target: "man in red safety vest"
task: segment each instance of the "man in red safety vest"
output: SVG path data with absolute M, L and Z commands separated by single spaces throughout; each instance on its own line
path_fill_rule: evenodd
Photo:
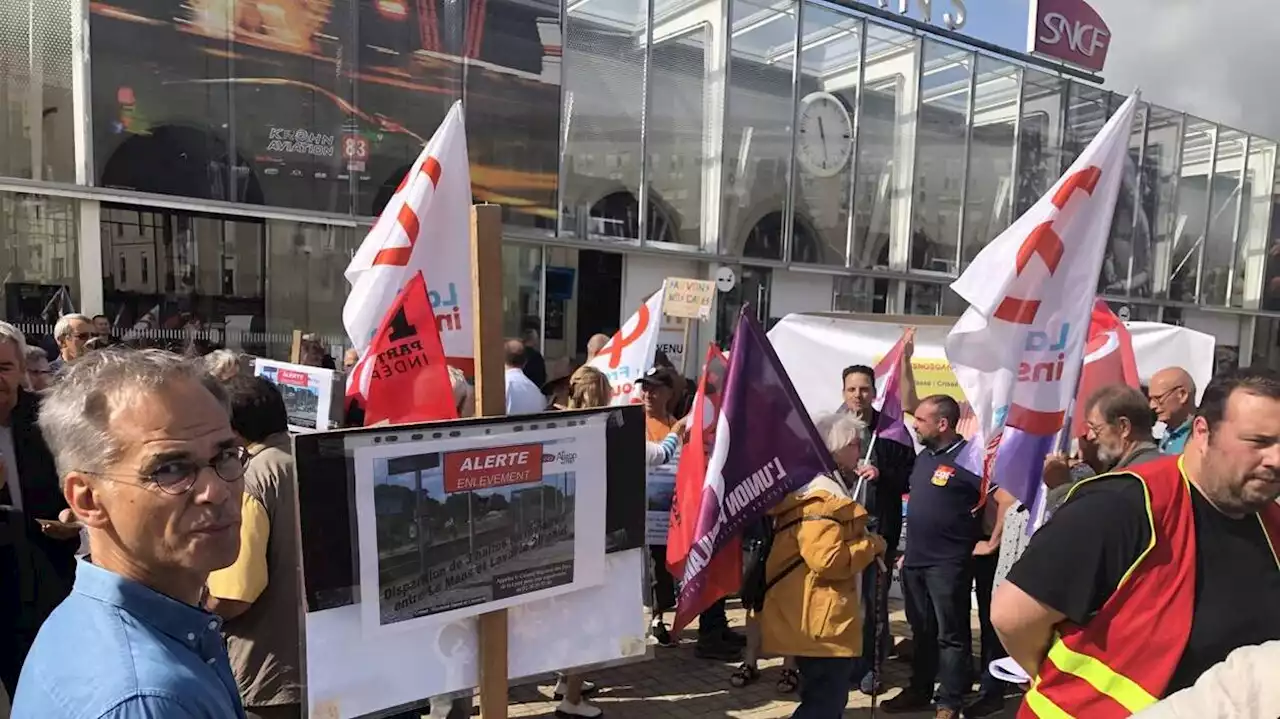
M 994 596 L 991 619 L 1010 655 L 1034 678 L 1017 717 L 1108 719 L 1130 716 L 1171 693 L 1187 687 L 1236 648 L 1280 638 L 1280 504 L 1280 373 L 1248 369 L 1217 377 L 1206 390 L 1184 452 L 1081 482 L 1055 516 L 1039 531 Z

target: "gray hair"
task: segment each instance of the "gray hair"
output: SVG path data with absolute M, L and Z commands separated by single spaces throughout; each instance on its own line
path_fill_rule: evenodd
M 0 342 L 8 342 L 14 345 L 21 368 L 25 370 L 28 352 L 28 346 L 25 340 L 25 336 L 18 328 L 11 324 L 6 322 L 0 321 Z
M 829 451 L 835 452 L 851 444 L 855 439 L 864 443 L 864 451 L 868 425 L 858 414 L 847 413 L 832 413 L 819 416 L 815 421 L 815 426 Z
M 72 322 L 77 321 L 81 321 L 92 324 L 92 319 L 84 314 L 74 313 L 61 316 L 55 324 L 53 336 L 56 341 L 60 342 L 72 332 Z
M 48 361 L 48 356 L 45 350 L 39 347 L 27 345 L 25 349 L 24 355 L 28 368 L 33 363 L 41 361 Z
M 455 407 L 461 417 L 474 416 L 474 395 L 473 390 L 463 371 L 453 365 L 448 365 L 448 369 L 453 395 Z
M 238 374 L 241 369 L 240 356 L 232 350 L 220 349 L 210 353 L 203 358 L 204 369 L 210 375 L 219 380 L 225 380 Z
M 221 384 L 206 373 L 201 365 L 175 354 L 160 350 L 127 350 L 113 348 L 91 353 L 66 367 L 59 382 L 46 392 L 38 419 L 38 425 L 54 457 L 59 477 L 65 477 L 72 471 L 101 471 L 119 460 L 123 449 L 109 428 L 109 420 L 114 408 L 125 402 L 136 401 L 140 395 L 156 392 L 174 382 L 195 381 L 205 387 L 225 408 L 229 408 L 228 396 Z

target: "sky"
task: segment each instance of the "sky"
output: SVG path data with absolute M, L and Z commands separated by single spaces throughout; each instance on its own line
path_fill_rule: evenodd
M 1104 75 L 1106 88 L 1123 94 L 1141 87 L 1145 100 L 1274 139 L 1280 139 L 1280 96 L 1273 78 L 1280 61 L 1275 0 L 1233 0 L 1229 2 L 1207 2 L 1203 0 L 1088 0 L 1111 28 L 1113 38 Z M 970 18 L 963 32 L 1004 47 L 1025 51 L 1029 0 L 966 0 Z M 948 3 L 935 1 L 944 10 Z

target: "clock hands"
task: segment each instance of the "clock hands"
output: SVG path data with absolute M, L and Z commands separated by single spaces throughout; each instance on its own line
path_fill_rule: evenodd
M 828 158 L 828 151 L 827 144 L 825 140 L 825 131 L 821 114 L 818 117 L 818 124 L 820 139 L 822 145 L 824 158 L 823 166 L 826 167 Z

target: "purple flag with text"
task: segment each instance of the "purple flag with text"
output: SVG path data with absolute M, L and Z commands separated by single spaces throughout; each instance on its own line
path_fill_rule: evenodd
M 686 560 L 675 625 L 677 629 L 719 599 L 739 589 L 740 576 L 729 586 L 710 586 L 707 569 L 715 557 L 747 524 L 756 521 L 789 493 L 810 482 L 817 474 L 835 471 L 834 463 L 761 326 L 743 309 L 735 331 L 724 393 L 704 482 L 702 500 L 691 547 Z
M 1125 170 L 1138 98 L 1134 95 L 1124 103 L 1057 183 L 1018 220 L 981 251 L 951 288 L 970 305 L 948 335 L 945 350 L 957 380 L 978 419 L 978 430 L 960 463 L 994 481 L 1030 508 L 1040 497 L 1043 461 L 1063 428 L 1076 391 L 1089 330 L 1096 285 L 1112 225 L 1112 217 Z

